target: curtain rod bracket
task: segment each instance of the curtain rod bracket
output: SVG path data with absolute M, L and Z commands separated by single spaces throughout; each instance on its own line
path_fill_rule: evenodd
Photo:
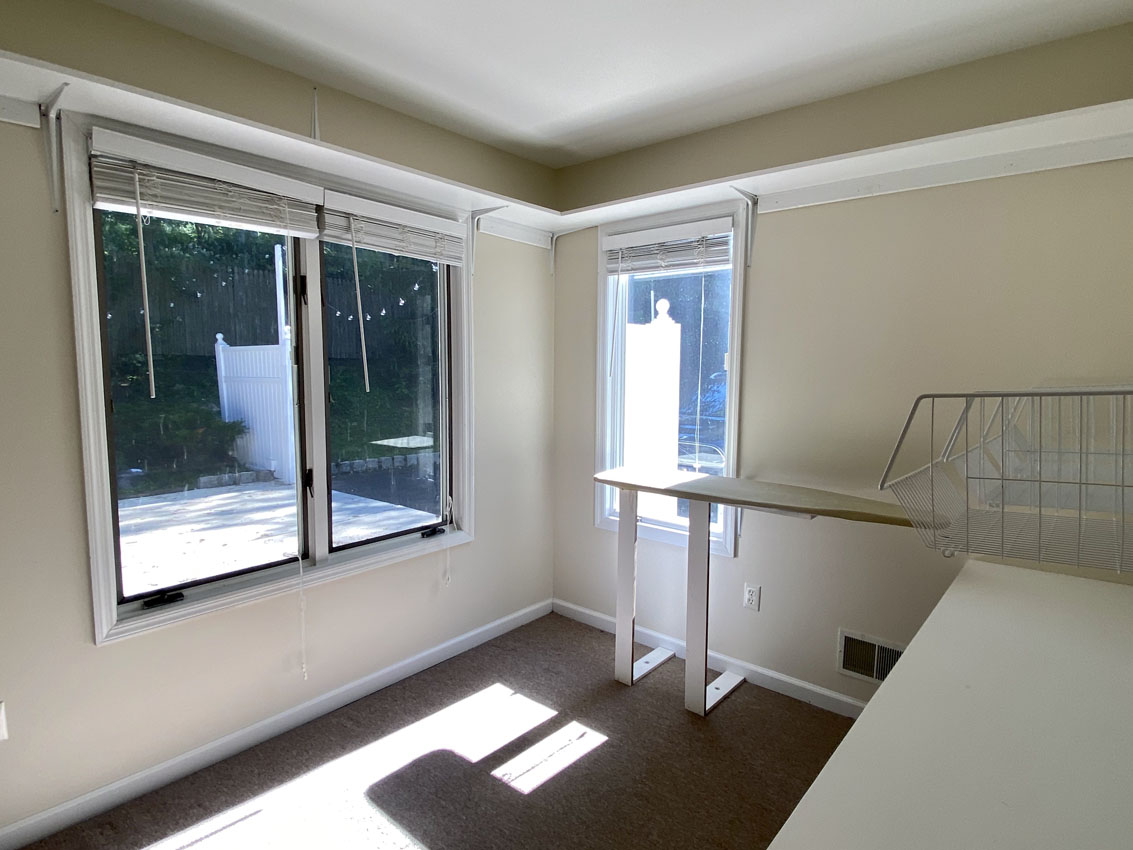
M 64 82 L 53 92 L 47 100 L 39 104 L 45 143 L 53 213 L 59 213 L 62 207 L 62 155 L 60 142 L 61 134 L 59 130 L 60 110 L 60 101 L 69 83 Z
M 469 229 L 468 248 L 468 256 L 469 276 L 470 280 L 474 276 L 475 264 L 475 247 L 476 235 L 479 229 L 479 222 L 482 217 L 506 208 L 506 205 L 501 205 L 496 207 L 477 209 L 471 211 L 468 218 Z

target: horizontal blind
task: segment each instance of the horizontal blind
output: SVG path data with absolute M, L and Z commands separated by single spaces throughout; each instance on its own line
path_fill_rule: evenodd
M 143 215 L 147 215 L 312 238 L 318 234 L 317 212 L 314 204 L 211 178 L 188 174 L 112 157 L 94 155 L 91 159 L 92 194 L 95 208 L 135 213 L 135 170 L 137 174 Z
M 606 266 L 608 274 L 622 274 L 680 270 L 727 264 L 731 261 L 732 233 L 728 233 L 606 250 Z
M 322 240 L 351 245 L 351 218 L 354 224 L 353 231 L 357 246 L 373 249 L 389 253 L 458 266 L 462 264 L 464 249 L 464 241 L 462 237 L 432 229 L 421 225 L 403 223 L 328 209 L 322 209 L 319 214 L 319 229 Z

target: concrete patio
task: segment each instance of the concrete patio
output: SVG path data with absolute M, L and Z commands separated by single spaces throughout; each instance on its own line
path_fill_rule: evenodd
M 119 503 L 123 593 L 128 597 L 296 556 L 298 542 L 295 486 L 273 482 L 256 483 L 126 499 Z M 342 545 L 430 523 L 438 519 L 434 514 L 334 490 L 332 494 L 333 544 Z

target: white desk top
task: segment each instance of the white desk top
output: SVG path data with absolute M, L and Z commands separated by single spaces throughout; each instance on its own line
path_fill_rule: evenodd
M 973 561 L 966 565 L 773 842 L 769 850 L 983 850 L 1113 850 L 1133 845 L 1133 587 Z
M 622 488 L 759 510 L 767 510 L 911 527 L 911 523 L 901 507 L 892 503 L 821 490 L 747 479 L 707 475 L 700 473 L 676 471 L 639 470 L 620 467 L 599 473 L 594 476 L 596 482 Z

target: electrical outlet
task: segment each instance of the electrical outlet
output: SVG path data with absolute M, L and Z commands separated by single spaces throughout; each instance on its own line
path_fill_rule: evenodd
M 6 716 L 6 710 L 5 703 L 0 700 L 0 741 L 7 740 L 8 736 L 8 732 Z
M 759 611 L 761 600 L 761 586 L 755 585 L 744 584 L 743 607 Z

